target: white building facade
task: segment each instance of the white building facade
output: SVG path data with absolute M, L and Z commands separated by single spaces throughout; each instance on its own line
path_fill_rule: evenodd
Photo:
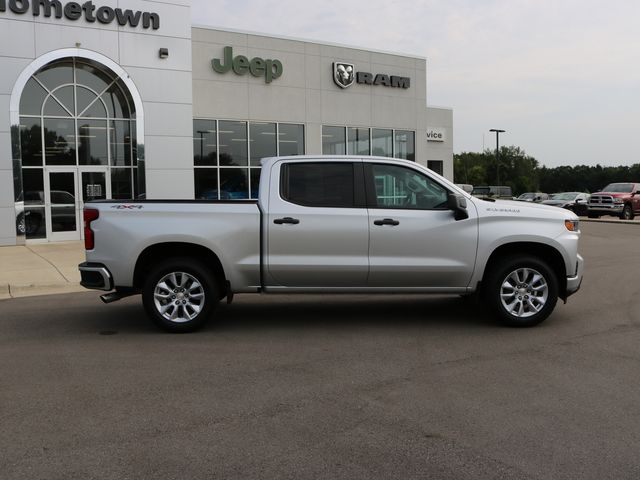
M 378 155 L 415 160 L 451 179 L 453 175 L 452 110 L 426 107 L 426 59 L 313 42 L 192 26 L 190 1 L 112 0 L 79 3 L 54 0 L 0 0 L 0 245 L 82 239 L 82 210 L 84 202 L 96 199 L 248 199 L 256 197 L 261 158 L 276 155 L 321 154 Z

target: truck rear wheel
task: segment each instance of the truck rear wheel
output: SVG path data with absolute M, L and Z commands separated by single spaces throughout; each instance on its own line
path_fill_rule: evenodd
M 167 331 L 175 333 L 184 333 L 193 331 L 201 327 L 213 313 L 219 300 L 215 279 L 211 271 L 189 257 L 169 259 L 154 268 L 145 279 L 142 294 L 143 302 L 147 315 L 158 326 Z
M 545 261 L 533 256 L 524 255 L 520 256 L 510 255 L 499 260 L 489 272 L 484 290 L 487 303 L 501 321 L 508 326 L 521 327 L 530 327 L 538 324 L 545 320 L 552 312 L 557 302 L 558 296 L 558 281 L 554 272 Z

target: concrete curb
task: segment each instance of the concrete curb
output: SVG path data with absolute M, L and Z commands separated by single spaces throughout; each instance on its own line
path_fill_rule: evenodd
M 89 290 L 77 284 L 73 283 L 67 284 L 38 284 L 16 285 L 0 285 L 0 299 L 6 299 L 45 295 L 85 292 Z

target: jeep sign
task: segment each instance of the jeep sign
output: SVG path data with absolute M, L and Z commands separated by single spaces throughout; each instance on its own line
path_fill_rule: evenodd
M 283 65 L 279 60 L 263 59 L 259 57 L 255 57 L 250 60 L 246 56 L 240 55 L 233 57 L 233 51 L 231 46 L 225 46 L 223 52 L 223 60 L 217 59 L 212 59 L 212 69 L 218 73 L 225 73 L 231 70 L 238 75 L 243 75 L 248 72 L 255 77 L 264 77 L 265 83 L 269 83 L 273 80 L 279 78 L 283 72 Z

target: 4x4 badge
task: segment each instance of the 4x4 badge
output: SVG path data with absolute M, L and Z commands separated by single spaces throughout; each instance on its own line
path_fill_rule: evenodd
M 354 66 L 353 64 L 338 62 L 333 62 L 334 82 L 342 88 L 346 88 L 353 84 L 355 77 Z

